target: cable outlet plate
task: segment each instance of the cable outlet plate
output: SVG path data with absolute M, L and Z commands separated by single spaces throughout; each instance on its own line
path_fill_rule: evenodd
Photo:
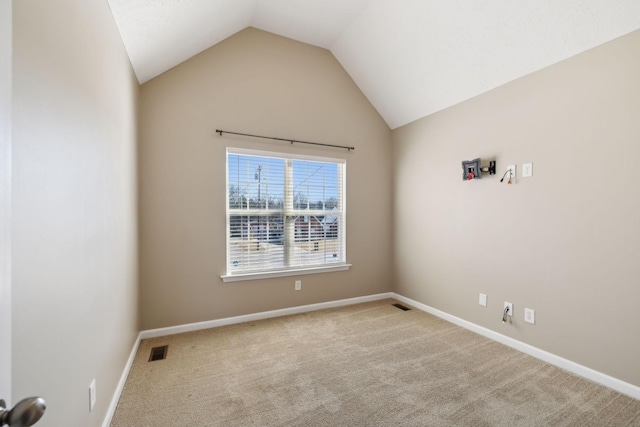
M 535 312 L 534 310 L 529 308 L 525 308 L 524 311 L 524 318 L 525 322 L 532 324 L 535 324 Z
M 507 171 L 511 171 L 511 174 L 507 174 L 505 178 L 508 182 L 509 178 L 511 178 L 511 182 L 514 183 L 516 178 L 516 165 L 508 165 L 507 167 Z
M 504 305 L 503 310 L 509 307 L 508 317 L 509 316 L 511 317 L 513 314 L 513 304 L 509 302 L 504 302 Z

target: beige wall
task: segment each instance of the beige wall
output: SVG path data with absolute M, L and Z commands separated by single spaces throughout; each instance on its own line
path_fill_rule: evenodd
M 469 101 L 397 129 L 393 132 L 395 182 L 394 187 L 396 292 L 462 318 L 639 386 L 640 326 L 637 305 L 640 300 L 640 205 L 637 168 L 640 151 L 640 32 L 637 32 L 518 80 Z M 499 184 L 499 176 L 463 183 L 460 162 L 475 157 L 496 158 L 499 171 L 503 172 L 508 164 L 534 163 L 534 175 L 530 178 L 519 178 L 516 185 Z M 515 321 L 510 327 L 500 323 L 503 300 L 514 303 Z M 535 308 L 536 325 L 523 322 L 523 307 Z M 487 309 L 477 304 L 480 291 L 490 296 Z
M 139 166 L 142 329 L 168 326 L 391 291 L 391 132 L 329 51 L 249 28 L 143 85 L 141 89 Z M 347 261 L 353 264 L 351 271 L 241 282 L 223 283 L 219 276 L 225 272 L 225 150 L 229 146 L 347 159 Z M 219 128 L 239 132 L 355 146 L 355 151 L 340 150 L 219 136 L 214 131 Z M 294 291 L 294 279 L 302 279 L 302 291 Z
M 11 400 L 11 275 L 10 208 L 11 198 L 11 70 L 12 66 L 11 55 L 12 26 L 11 13 L 11 1 L 5 0 L 0 0 L 0 342 L 4 344 L 0 348 L 0 399 L 4 399 L 8 404 Z
M 21 0 L 13 2 L 13 276 L 13 401 L 32 395 L 42 395 L 47 401 L 49 409 L 37 426 L 100 426 L 138 332 L 135 157 L 137 84 L 106 1 L 56 0 Z M 89 413 L 88 387 L 94 377 L 97 383 L 97 407 Z
M 136 123 L 139 127 L 138 165 L 141 329 L 148 329 L 392 291 L 640 386 L 640 344 L 635 337 L 640 325 L 635 305 L 639 298 L 640 203 L 634 190 L 636 157 L 640 154 L 640 82 L 640 33 L 635 33 L 392 132 L 328 51 L 249 28 L 144 85 L 140 91 L 140 119 L 136 121 L 138 89 L 106 2 L 20 0 L 14 3 L 13 164 L 13 398 L 42 394 L 50 406 L 40 426 L 100 425 L 138 330 L 136 219 Z M 353 264 L 351 271 L 223 284 L 219 276 L 225 272 L 225 149 L 231 146 L 347 159 L 348 262 Z M 534 162 L 534 176 L 509 187 L 494 176 L 472 182 L 462 182 L 460 160 L 495 157 L 502 172 L 507 164 Z M 355 152 L 216 136 L 215 128 L 356 146 Z M 92 378 L 98 379 L 98 407 L 89 414 L 87 388 Z M 515 304 L 514 325 L 499 323 L 504 299 Z M 536 309 L 536 326 L 522 322 L 524 306 Z M 490 295 L 487 309 L 477 305 L 479 291 Z M 302 292 L 292 290 L 295 279 L 303 279 Z

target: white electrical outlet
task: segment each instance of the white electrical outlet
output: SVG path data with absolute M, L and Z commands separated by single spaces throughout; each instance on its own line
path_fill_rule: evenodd
M 531 177 L 532 175 L 532 163 L 526 163 L 522 165 L 522 177 Z
M 525 322 L 532 324 L 535 324 L 535 312 L 534 310 L 529 308 L 525 308 L 524 311 L 524 318 Z
M 512 316 L 513 314 L 513 304 L 509 302 L 504 302 L 504 305 L 503 310 L 509 307 L 508 316 Z
M 301 280 L 296 280 L 295 283 L 295 290 L 301 290 Z
M 480 293 L 479 296 L 479 305 L 486 307 L 487 305 L 487 295 L 482 293 Z
M 90 412 L 93 411 L 96 401 L 96 381 L 97 380 L 93 379 L 89 387 L 90 407 Z
M 516 165 L 508 165 L 507 167 L 507 171 L 510 171 L 510 173 L 507 173 L 505 177 L 505 178 L 507 181 L 507 182 L 511 181 L 511 183 L 514 183 L 516 178 Z

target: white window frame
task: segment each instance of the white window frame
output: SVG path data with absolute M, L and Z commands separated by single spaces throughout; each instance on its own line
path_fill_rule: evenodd
M 275 152 L 227 147 L 225 160 L 226 188 L 225 194 L 226 216 L 226 273 L 220 276 L 224 282 L 229 282 L 302 275 L 322 273 L 348 270 L 352 266 L 346 262 L 346 159 L 330 158 Z M 340 241 L 342 254 L 344 254 L 342 262 L 277 269 L 278 270 L 261 270 L 249 272 L 231 272 L 230 266 L 232 261 L 230 255 L 231 226 L 230 221 L 234 213 L 229 206 L 229 154 L 282 159 L 286 160 L 285 165 L 291 165 L 294 160 L 332 163 L 340 165 L 342 169 L 342 180 L 339 192 L 339 201 L 341 208 L 341 220 L 342 220 Z M 293 194 L 285 192 L 284 208 L 285 214 L 285 249 L 288 241 L 293 242 L 295 233 L 294 226 L 294 217 L 302 215 L 313 215 L 314 211 L 304 210 L 295 210 L 293 204 Z M 292 180 L 293 173 L 292 168 L 285 166 L 285 187 L 287 187 L 287 181 Z M 288 257 L 286 248 L 284 256 Z M 326 214 L 326 210 L 318 213 Z

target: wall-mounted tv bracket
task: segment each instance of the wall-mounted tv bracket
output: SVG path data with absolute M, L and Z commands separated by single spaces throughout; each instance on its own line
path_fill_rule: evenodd
M 477 158 L 472 160 L 466 161 L 462 161 L 462 165 L 463 173 L 462 177 L 463 181 L 482 178 L 482 172 L 487 172 L 491 175 L 496 174 L 496 161 L 493 160 L 489 162 L 489 166 L 481 167 L 481 158 Z
M 481 170 L 483 172 L 487 172 L 491 175 L 495 175 L 496 173 L 496 161 L 493 160 L 489 162 L 489 166 L 487 167 L 482 167 Z

